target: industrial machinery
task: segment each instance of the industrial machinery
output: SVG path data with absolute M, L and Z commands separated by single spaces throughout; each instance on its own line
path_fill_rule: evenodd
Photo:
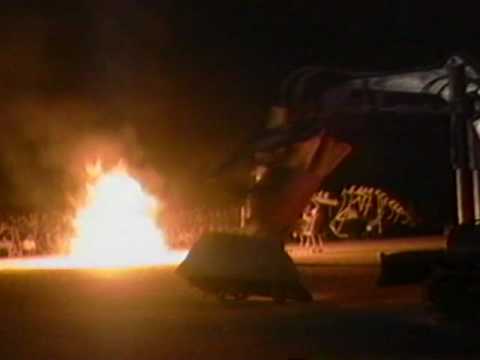
M 212 233 L 203 235 L 193 246 L 184 262 L 177 269 L 177 273 L 184 277 L 190 284 L 205 292 L 216 295 L 219 300 L 244 300 L 252 295 L 272 297 L 276 303 L 282 303 L 287 300 L 306 301 L 312 301 L 312 295 L 302 286 L 296 267 L 288 255 L 278 243 L 267 238 L 249 235 L 217 233 Z
M 454 55 L 441 65 L 397 72 L 373 73 L 363 73 L 334 70 L 316 67 L 302 69 L 292 74 L 285 82 L 282 88 L 279 104 L 274 107 L 272 123 L 279 124 L 309 119 L 329 133 L 335 133 L 338 120 L 373 113 L 409 115 L 422 115 L 450 120 L 450 145 L 451 163 L 454 174 L 456 190 L 456 223 L 448 235 L 446 250 L 407 252 L 381 256 L 382 272 L 379 283 L 384 286 L 425 281 L 427 297 L 431 304 L 443 314 L 454 315 L 478 316 L 479 312 L 475 304 L 480 298 L 480 208 L 480 65 L 467 56 Z
M 245 218 L 241 223 L 253 230 L 256 238 L 282 242 L 308 202 L 324 180 L 350 152 L 351 146 L 337 136 L 344 120 L 372 114 L 423 115 L 440 119 L 449 118 L 451 135 L 451 163 L 455 178 L 457 216 L 456 223 L 449 235 L 446 251 L 382 255 L 382 274 L 379 282 L 383 285 L 428 281 L 428 297 L 435 306 L 445 312 L 458 308 L 458 303 L 473 303 L 480 299 L 478 262 L 480 211 L 480 155 L 479 151 L 480 117 L 480 66 L 467 56 L 454 55 L 441 65 L 396 72 L 355 72 L 319 67 L 306 67 L 294 72 L 283 81 L 277 103 L 273 106 L 271 116 L 263 133 L 244 146 L 220 168 L 220 172 L 245 159 L 253 160 L 253 178 L 251 190 L 246 200 Z M 209 280 L 221 279 L 225 283 L 221 269 Z M 202 269 L 193 265 L 189 271 L 193 274 Z M 220 286 L 215 292 L 224 294 L 225 286 Z

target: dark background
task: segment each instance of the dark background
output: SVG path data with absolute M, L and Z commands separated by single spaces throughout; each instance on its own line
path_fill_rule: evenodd
M 449 4 L 409 1 L 379 1 L 363 2 L 341 1 L 208 1 L 101 0 L 68 2 L 3 1 L 0 18 L 0 110 L 2 125 L 0 140 L 0 205 L 4 211 L 64 206 L 67 195 L 80 185 L 82 163 L 98 154 L 113 160 L 120 153 L 145 173 L 160 174 L 162 187 L 169 184 L 185 194 L 213 191 L 203 180 L 209 171 L 263 125 L 280 82 L 289 72 L 301 66 L 314 64 L 363 70 L 395 69 L 441 62 L 457 50 L 480 55 L 476 42 L 478 37 L 477 12 L 459 2 Z M 425 221 L 438 227 L 452 219 L 452 184 L 448 161 L 447 120 L 412 118 L 374 118 L 363 126 L 353 126 L 342 135 L 354 145 L 354 154 L 331 177 L 326 185 L 332 192 L 352 183 L 379 186 L 413 206 Z

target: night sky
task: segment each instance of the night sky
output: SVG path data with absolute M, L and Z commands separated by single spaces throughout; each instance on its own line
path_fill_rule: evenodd
M 281 80 L 291 71 L 301 66 L 316 64 L 362 70 L 394 69 L 437 63 L 457 51 L 467 51 L 479 58 L 477 12 L 456 2 L 447 7 L 415 1 L 380 1 L 364 2 L 342 1 L 169 1 L 139 0 L 54 2 L 46 1 L 7 1 L 2 2 L 0 29 L 1 50 L 0 55 L 0 106 L 3 128 L 0 137 L 1 205 L 4 210 L 60 206 L 68 193 L 78 186 L 80 169 L 85 159 L 99 153 L 108 158 L 110 153 L 122 154 L 139 168 L 152 170 L 188 194 L 197 192 L 208 172 L 262 127 Z M 398 118 L 373 118 L 361 126 L 354 125 L 341 136 L 354 145 L 354 154 L 328 180 L 327 187 L 333 191 L 350 184 L 362 184 L 382 187 L 412 205 L 426 221 L 439 224 L 450 221 L 452 213 L 452 182 L 448 162 L 447 119 Z

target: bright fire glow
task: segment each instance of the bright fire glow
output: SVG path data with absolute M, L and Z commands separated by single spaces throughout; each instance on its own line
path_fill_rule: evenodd
M 87 196 L 86 205 L 78 210 L 74 223 L 76 235 L 72 243 L 72 257 L 95 267 L 114 266 L 135 266 L 169 262 L 174 260 L 175 254 L 170 251 L 165 242 L 163 233 L 157 226 L 155 220 L 159 205 L 155 198 L 145 192 L 139 182 L 129 175 L 123 163 L 119 163 L 115 168 L 108 172 L 103 171 L 101 163 L 97 162 L 94 166 L 87 167 L 87 171 L 91 180 L 87 185 Z
M 75 235 L 71 242 L 71 255 L 62 257 L 45 257 L 41 258 L 6 260 L 2 265 L 11 264 L 6 268 L 118 268 L 173 264 L 177 264 L 185 257 L 186 253 L 172 250 L 168 248 L 163 234 L 157 225 L 155 219 L 160 206 L 157 200 L 143 189 L 140 183 L 129 174 L 125 165 L 121 163 L 108 172 L 103 171 L 102 162 L 98 161 L 87 168 L 88 181 L 86 191 L 86 200 L 82 206 L 78 206 L 73 224 Z

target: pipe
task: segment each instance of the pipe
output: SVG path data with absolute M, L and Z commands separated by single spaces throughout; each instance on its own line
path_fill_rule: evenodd
M 457 225 L 474 224 L 474 212 L 473 195 L 472 173 L 469 167 L 469 158 L 470 152 L 467 122 L 469 118 L 466 103 L 466 83 L 465 64 L 459 57 L 452 57 L 446 64 L 449 80 L 449 101 L 451 108 L 450 126 L 451 136 L 451 161 L 455 176 L 457 215 Z

